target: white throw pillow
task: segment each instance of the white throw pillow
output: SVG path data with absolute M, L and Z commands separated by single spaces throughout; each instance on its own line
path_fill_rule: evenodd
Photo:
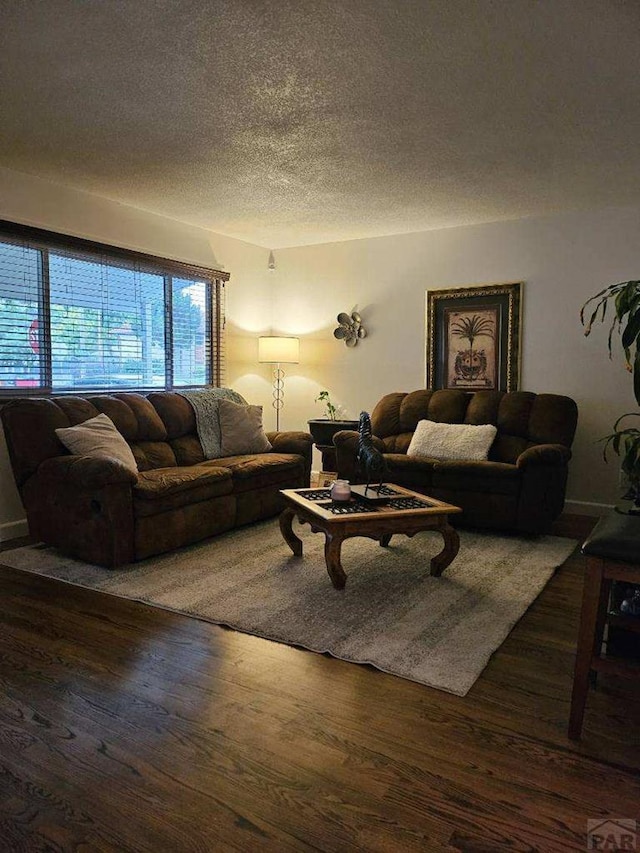
M 64 446 L 73 454 L 81 456 L 100 457 L 116 459 L 137 475 L 138 469 L 134 456 L 129 446 L 112 421 L 106 414 L 101 414 L 73 427 L 55 429 L 56 434 Z
M 422 420 L 418 423 L 407 452 L 407 456 L 426 457 L 445 460 L 464 460 L 479 461 L 486 460 L 491 446 L 497 433 L 497 428 L 492 424 L 475 425 L 439 423 L 428 420 Z
M 271 450 L 272 446 L 264 431 L 262 421 L 262 406 L 252 405 L 241 405 L 230 400 L 222 398 L 219 402 L 218 414 L 220 424 L 222 457 L 265 452 Z

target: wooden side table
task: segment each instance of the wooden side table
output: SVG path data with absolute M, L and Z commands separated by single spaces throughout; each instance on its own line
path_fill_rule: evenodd
M 333 437 L 336 432 L 344 430 L 357 430 L 359 425 L 359 420 L 331 420 L 326 419 L 312 419 L 308 421 L 309 430 L 313 437 L 316 448 L 320 451 L 322 458 L 322 472 L 337 472 L 336 451 L 333 442 Z
M 317 449 L 320 451 L 322 459 L 322 472 L 337 472 L 336 450 L 334 445 L 322 445 L 316 444 Z
M 640 668 L 637 663 L 603 657 L 601 653 L 605 626 L 613 620 L 630 630 L 640 631 L 640 618 L 608 613 L 612 581 L 621 581 L 633 584 L 640 584 L 640 517 L 614 512 L 600 520 L 582 546 L 582 553 L 587 556 L 570 713 L 568 737 L 575 740 L 580 740 L 591 672 L 610 672 L 622 676 L 637 678 L 640 674 Z

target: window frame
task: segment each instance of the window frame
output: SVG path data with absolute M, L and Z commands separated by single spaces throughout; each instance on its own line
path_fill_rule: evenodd
M 11 387 L 0 387 L 0 400 L 21 397 L 40 397 L 70 395 L 81 396 L 128 392 L 149 393 L 153 391 L 176 391 L 222 384 L 224 371 L 225 286 L 231 273 L 57 232 L 0 219 L 0 242 L 14 243 L 40 252 L 40 286 L 38 296 L 38 318 L 40 323 L 44 354 L 39 365 L 41 386 L 27 388 Z M 164 276 L 165 354 L 165 381 L 163 387 L 148 387 L 133 384 L 130 388 L 104 386 L 93 389 L 53 389 L 50 288 L 49 275 L 49 252 L 70 252 L 87 261 L 107 264 L 111 258 L 116 266 L 136 271 Z M 174 385 L 173 329 L 171 325 L 173 282 L 177 277 L 206 282 L 206 307 L 210 330 L 208 374 L 209 378 L 207 384 Z

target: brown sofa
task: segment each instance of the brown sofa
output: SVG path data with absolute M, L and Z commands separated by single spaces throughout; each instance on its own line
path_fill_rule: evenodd
M 273 448 L 270 452 L 206 460 L 197 433 L 194 411 L 187 399 L 173 392 L 155 392 L 146 396 L 128 393 L 81 398 L 72 396 L 13 400 L 2 407 L 1 414 L 14 476 L 26 511 L 31 535 L 71 556 L 109 567 L 139 560 L 278 513 L 281 507 L 279 489 L 309 486 L 312 446 L 312 436 L 303 432 L 267 433 Z M 116 460 L 70 455 L 59 441 L 54 429 L 76 425 L 101 413 L 108 415 L 131 447 L 139 469 L 138 476 Z
M 385 480 L 460 506 L 464 512 L 453 521 L 468 526 L 536 533 L 547 531 L 563 509 L 571 445 L 577 424 L 577 408 L 575 402 L 566 396 L 523 392 L 436 390 L 390 393 L 379 401 L 371 415 L 375 446 L 384 454 L 389 471 Z M 439 460 L 406 455 L 416 425 L 422 419 L 451 424 L 494 424 L 498 431 L 486 461 Z M 364 481 L 356 463 L 358 433 L 343 430 L 334 436 L 339 477 L 358 483 Z

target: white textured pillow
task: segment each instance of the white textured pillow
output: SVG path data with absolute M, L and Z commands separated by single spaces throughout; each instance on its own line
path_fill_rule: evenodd
M 113 422 L 106 414 L 101 414 L 73 427 L 55 429 L 56 434 L 64 446 L 73 454 L 81 456 L 102 457 L 116 459 L 137 475 L 138 468 L 133 454 L 128 444 L 118 431 Z
M 408 456 L 428 457 L 446 460 L 464 460 L 481 461 L 487 459 L 489 450 L 497 433 L 497 428 L 491 424 L 476 425 L 439 423 L 427 420 L 422 420 L 418 423 L 407 452 Z
M 265 434 L 262 422 L 262 406 L 252 405 L 241 405 L 223 397 L 219 402 L 218 410 L 221 434 L 221 448 L 223 457 L 228 456 L 266 452 L 271 450 L 272 446 Z

